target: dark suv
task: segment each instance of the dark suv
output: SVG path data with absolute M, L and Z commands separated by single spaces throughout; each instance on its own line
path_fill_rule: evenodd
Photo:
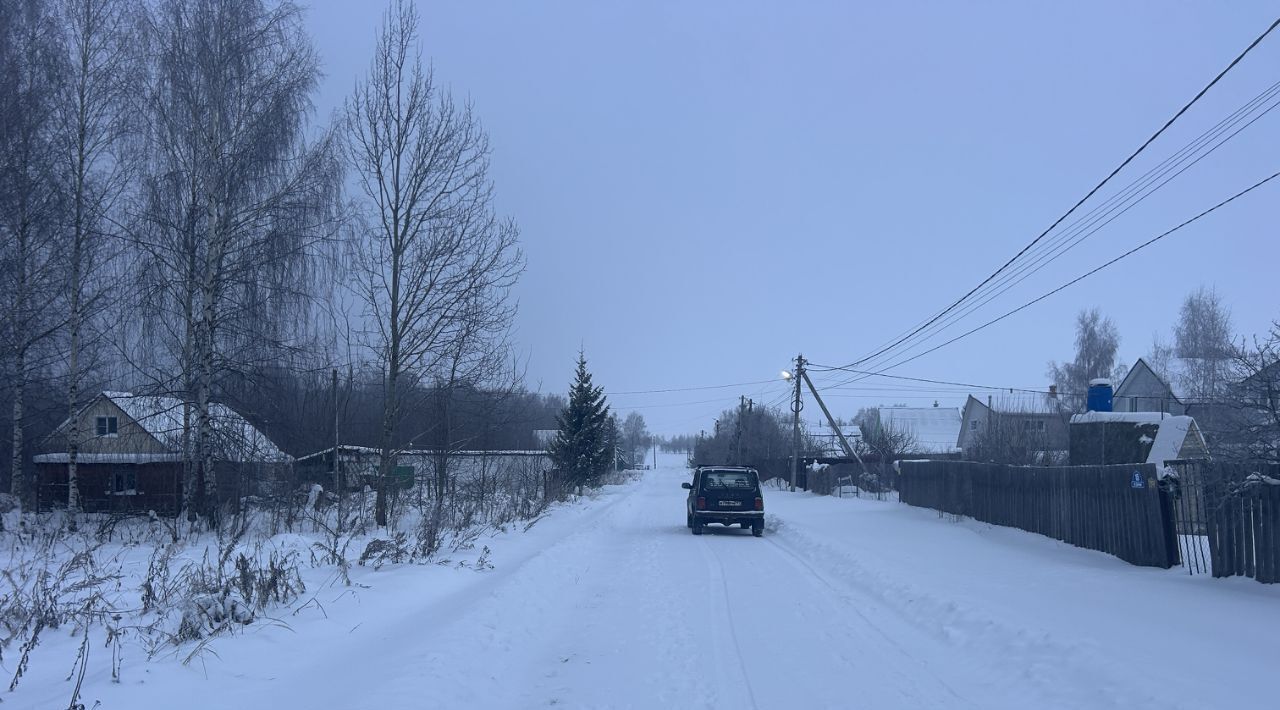
M 702 535 L 707 523 L 719 523 L 726 526 L 737 524 L 744 528 L 750 528 L 756 537 L 762 536 L 764 527 L 763 499 L 757 471 L 751 468 L 726 466 L 701 466 L 695 469 L 692 482 L 681 483 L 683 488 L 689 490 L 687 502 L 687 523 L 694 535 Z

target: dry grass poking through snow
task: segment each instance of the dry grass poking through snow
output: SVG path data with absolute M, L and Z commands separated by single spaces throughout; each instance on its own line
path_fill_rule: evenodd
M 0 551 L 5 558 L 0 586 L 0 662 L 14 674 L 6 682 L 11 692 L 29 675 L 33 663 L 71 664 L 67 682 L 71 708 L 80 707 L 80 686 L 88 665 L 107 662 L 97 649 L 108 648 L 112 679 L 118 682 L 125 659 L 176 658 L 186 664 L 215 652 L 211 642 L 258 624 L 288 625 L 280 618 L 313 606 L 324 612 L 303 578 L 321 586 L 349 586 L 352 563 L 376 568 L 392 564 L 428 563 L 482 570 L 491 568 L 489 548 L 479 542 L 486 533 L 531 527 L 560 496 L 549 490 L 540 472 L 510 472 L 504 476 L 452 476 L 443 498 L 434 498 L 424 485 L 396 494 L 389 526 L 380 530 L 372 525 L 372 494 L 366 490 L 339 501 L 316 485 L 270 501 L 246 501 L 245 510 L 227 517 L 217 532 L 180 519 L 83 515 L 74 524 L 61 512 L 36 515 L 13 511 L 3 514 Z M 606 484 L 623 483 L 636 473 L 612 475 Z

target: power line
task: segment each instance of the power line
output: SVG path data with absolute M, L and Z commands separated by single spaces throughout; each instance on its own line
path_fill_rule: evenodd
M 1260 187 L 1280 176 L 1280 172 L 1276 172 L 1239 192 L 1164 232 L 1075 278 L 1022 305 L 934 347 L 887 366 L 875 374 L 881 374 L 887 370 L 895 368 L 924 356 L 997 323 L 1067 288 L 1157 242 Z M 848 382 L 859 381 L 855 379 Z
M 923 378 L 889 374 L 880 372 L 872 372 L 843 367 L 812 364 L 810 368 L 817 368 L 822 371 L 841 371 L 872 376 L 877 376 L 892 379 L 933 384 L 955 386 L 964 388 L 1012 392 L 1015 391 L 1039 394 L 1047 394 L 1042 390 L 1011 387 L 1001 387 Z
M 909 336 L 898 344 L 903 349 L 918 345 L 948 328 L 1018 285 L 1148 198 L 1152 194 L 1197 164 L 1258 120 L 1280 106 L 1280 102 L 1272 103 L 1242 126 L 1185 165 L 1178 168 L 1204 146 L 1239 123 L 1280 94 L 1279 81 L 1222 121 L 1111 198 L 1075 222 L 1065 231 L 1051 238 L 1037 257 L 1014 268 L 995 281 L 979 301 L 966 304 L 959 310 L 913 336 Z M 866 367 L 873 367 L 896 356 L 888 352 L 898 347 L 885 348 L 883 356 L 869 358 Z M 1162 178 L 1161 182 L 1148 190 L 1149 185 Z M 1144 190 L 1145 194 L 1133 197 Z
M 1195 104 L 1280 24 L 1279 17 L 1228 65 L 1142 144 L 1103 179 L 1041 233 L 1004 264 L 967 293 L 903 337 L 873 353 L 848 365 L 855 367 L 883 354 L 933 324 L 969 299 L 979 290 L 1006 270 L 1072 214 L 1136 158 Z
M 634 409 L 659 407 L 692 406 L 699 404 L 708 404 L 715 403 L 719 405 L 716 409 L 704 412 L 692 417 L 685 417 L 673 424 L 682 426 L 688 422 L 710 418 L 722 411 L 723 405 L 730 403 L 732 399 L 736 399 L 738 395 L 696 402 L 677 403 L 665 405 L 644 405 L 640 407 L 620 407 L 620 409 Z M 744 396 L 754 399 L 762 397 L 770 389 L 770 385 L 787 385 L 782 381 L 776 378 L 756 383 L 766 385 Z M 786 386 L 783 396 L 788 396 L 791 390 L 790 386 Z
M 718 385 L 686 387 L 634 391 L 614 392 L 606 392 L 610 397 L 623 395 L 652 394 L 695 391 L 719 389 L 748 386 L 770 383 L 775 381 L 774 379 L 766 380 Z
M 704 400 L 689 402 L 663 403 L 657 404 L 649 404 L 632 406 L 618 407 L 619 409 L 630 410 L 691 406 L 703 404 L 727 402 L 731 399 L 722 398 Z M 732 399 L 737 399 L 736 394 Z

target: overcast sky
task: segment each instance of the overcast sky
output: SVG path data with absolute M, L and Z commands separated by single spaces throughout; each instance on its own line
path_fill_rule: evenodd
M 1275 2 L 1106 2 L 1058 3 L 420 2 L 424 51 L 455 95 L 471 97 L 491 137 L 499 209 L 518 219 L 528 266 L 520 284 L 516 340 L 527 359 L 529 388 L 563 393 L 580 346 L 619 413 L 637 409 L 658 433 L 697 432 L 744 394 L 764 403 L 781 402 L 787 386 L 776 376 L 799 351 L 813 362 L 838 365 L 856 361 L 963 295 L 1048 226 L 1137 147 L 1276 19 Z M 1120 328 L 1125 363 L 1146 354 L 1156 331 L 1168 338 L 1184 295 L 1201 284 L 1216 287 L 1242 336 L 1262 332 L 1280 313 L 1276 288 L 1280 184 L 1273 184 L 1015 317 L 891 371 L 908 376 L 1027 388 L 1047 388 L 1046 362 L 1072 358 L 1074 313 L 1097 305 Z M 1275 110 L 1072 250 L 945 332 L 956 335 L 1061 284 L 1280 169 L 1280 112 Z M 1280 79 L 1280 31 L 1267 39 L 1085 210 L 1120 190 Z M 315 2 L 308 18 L 327 73 L 319 100 L 321 118 L 340 104 L 368 63 L 382 6 L 377 3 Z M 963 393 L 870 379 L 857 388 L 831 389 L 829 402 L 838 417 L 875 404 L 961 405 Z M 747 383 L 759 384 L 666 393 L 620 393 Z M 844 378 L 814 373 L 820 389 Z M 907 355 L 948 339 L 940 334 Z

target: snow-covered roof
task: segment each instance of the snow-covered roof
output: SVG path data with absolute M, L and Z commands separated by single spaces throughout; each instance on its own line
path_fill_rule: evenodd
M 820 422 L 818 426 L 810 428 L 811 436 L 819 446 L 824 455 L 837 457 L 846 455 L 840 443 L 835 431 L 824 422 Z M 851 446 L 856 446 L 863 436 L 858 424 L 841 424 L 840 431 Z
M 222 403 L 209 403 L 209 410 L 213 423 L 214 458 L 225 461 L 286 461 L 290 458 L 239 413 Z M 183 401 L 173 397 L 150 395 L 135 395 L 131 393 L 107 391 L 102 394 L 118 407 L 149 434 L 172 451 L 182 452 L 183 424 Z M 194 410 L 190 416 L 194 427 Z
M 1063 404 L 1061 400 L 1048 394 L 1025 392 L 1021 393 L 1003 393 L 985 398 L 980 398 L 970 394 L 965 406 L 967 408 L 971 401 L 989 408 L 993 412 L 1004 415 L 1056 415 L 1062 413 Z
M 496 457 L 500 456 L 513 457 L 548 456 L 546 450 L 459 450 L 449 452 L 449 456 L 458 458 L 471 457 Z M 342 454 L 366 455 L 377 456 L 381 454 L 381 448 L 350 445 L 342 445 L 338 448 Z M 440 451 L 425 449 L 413 449 L 409 450 L 401 450 L 396 453 L 397 457 L 421 457 L 438 455 Z M 328 455 L 332 452 L 333 446 L 299 457 L 296 461 L 301 463 Z
M 150 454 L 144 453 L 98 453 L 78 452 L 77 457 L 77 464 L 144 464 L 166 462 L 179 462 L 183 459 L 181 454 L 171 453 Z M 62 452 L 37 455 L 33 457 L 33 463 L 43 463 L 64 464 L 69 462 L 69 453 Z
M 959 409 L 954 407 L 880 407 L 878 413 L 880 426 L 887 428 L 891 426 L 899 430 L 910 432 L 916 442 L 915 453 L 952 453 L 956 451 L 961 425 L 961 414 Z
M 1139 424 L 1160 423 L 1174 418 L 1189 419 L 1191 417 L 1176 417 L 1170 414 L 1159 412 L 1109 412 L 1092 411 L 1071 416 L 1071 424 L 1084 423 L 1117 422 L 1125 422 Z
M 815 424 L 811 424 L 808 428 L 813 436 L 835 437 L 836 433 L 826 421 L 820 421 Z M 859 424 L 847 423 L 840 425 L 840 432 L 844 435 L 846 439 L 861 438 L 862 434 Z
M 1152 443 L 1146 462 L 1162 465 L 1167 461 L 1175 460 L 1179 458 L 1189 433 L 1195 431 L 1196 437 L 1200 436 L 1193 417 L 1185 416 L 1175 416 L 1158 412 L 1101 412 L 1094 411 L 1071 416 L 1071 424 L 1108 423 L 1152 424 L 1159 426 L 1154 441 L 1149 442 L 1145 440 L 1141 443 Z

